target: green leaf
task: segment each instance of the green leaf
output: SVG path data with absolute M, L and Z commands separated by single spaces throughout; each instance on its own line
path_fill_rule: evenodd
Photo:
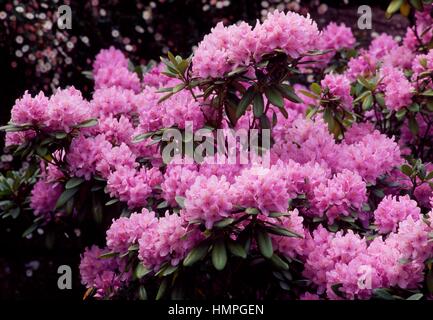
M 423 10 L 423 5 L 422 0 L 410 0 L 410 3 L 416 10 L 421 11 Z
M 299 90 L 299 93 L 303 94 L 303 95 L 313 99 L 319 99 L 320 97 L 311 92 L 304 90 Z
M 118 253 L 116 252 L 110 251 L 112 252 L 108 252 L 103 254 L 99 256 L 99 259 L 110 259 L 118 256 Z
M 166 291 L 168 286 L 168 282 L 167 278 L 164 278 L 161 283 L 158 290 L 156 297 L 156 300 L 160 300 L 164 295 Z
M 208 252 L 209 248 L 209 244 L 201 244 L 190 251 L 184 260 L 183 263 L 184 266 L 191 266 L 197 262 L 198 261 L 204 258 Z
M 366 88 L 370 90 L 374 89 L 373 88 L 373 85 L 367 80 L 363 77 L 358 77 L 357 79 L 358 83 L 359 83 Z
M 26 237 L 31 234 L 39 227 L 39 224 L 35 223 L 33 224 L 27 229 L 23 232 L 22 237 Z
M 411 104 L 408 108 L 408 110 L 415 113 L 420 111 L 420 105 L 418 103 L 415 103 Z
M 281 84 L 277 86 L 277 88 L 283 95 L 286 99 L 295 103 L 303 103 L 303 100 L 297 95 L 292 87 L 286 84 Z
M 67 189 L 61 194 L 56 203 L 55 210 L 59 209 L 60 208 L 78 192 L 79 188 L 74 188 L 72 189 Z
M 289 270 L 289 265 L 284 261 L 276 254 L 274 253 L 271 258 L 272 263 L 279 269 L 285 270 Z
M 312 83 L 309 88 L 310 88 L 311 91 L 320 96 L 322 91 L 322 89 L 318 83 Z
M 400 109 L 400 110 L 396 112 L 396 117 L 399 121 L 400 120 L 406 115 L 407 111 L 407 109 Z
M 162 202 L 157 205 L 157 209 L 163 209 L 168 207 L 169 206 L 167 201 L 164 201 Z
M 414 294 L 408 297 L 406 300 L 420 300 L 423 296 L 423 294 L 421 293 L 418 293 Z
M 134 274 L 137 279 L 140 279 L 151 272 L 151 270 L 147 269 L 140 261 L 134 271 Z
M 263 114 L 264 110 L 264 102 L 262 94 L 259 93 L 254 96 L 253 103 L 253 111 L 254 115 L 256 118 L 260 118 Z
M 273 87 L 269 87 L 265 89 L 265 94 L 269 101 L 274 105 L 280 108 L 282 108 L 284 107 L 284 103 L 282 95 L 278 90 Z
M 80 178 L 75 178 L 75 177 L 68 180 L 65 186 L 65 189 L 72 189 L 82 184 L 85 180 Z
M 181 208 L 185 208 L 185 197 L 180 196 L 176 196 L 175 199 L 175 200 Z
M 267 226 L 266 229 L 268 232 L 273 234 L 283 236 L 290 237 L 303 238 L 302 236 L 294 232 L 282 227 L 272 226 Z
M 252 215 L 256 215 L 260 213 L 260 211 L 256 208 L 247 208 L 245 211 L 246 214 Z
M 109 201 L 105 203 L 105 206 L 109 206 L 114 204 L 120 201 L 118 200 L 120 199 L 113 199 L 109 200 Z
M 392 0 L 388 7 L 386 11 L 387 15 L 389 16 L 393 14 L 399 10 L 403 3 L 403 0 Z
M 146 300 L 148 299 L 147 292 L 144 286 L 140 286 L 139 289 L 139 299 L 142 300 Z
M 221 239 L 217 241 L 217 242 L 214 246 L 212 252 L 212 262 L 215 268 L 220 271 L 224 269 L 226 265 L 227 261 L 227 256 L 226 247 L 223 239 Z
M 168 265 L 167 265 L 161 273 L 162 276 L 165 277 L 173 273 L 177 270 L 178 270 L 178 266 L 173 266 L 170 264 Z
M 416 119 L 414 118 L 416 117 L 410 117 L 409 120 L 409 124 L 408 122 L 409 128 L 410 130 L 413 135 L 417 135 L 419 131 L 419 127 Z
M 403 164 L 401 167 L 402 174 L 403 172 L 405 175 L 410 177 L 413 173 L 413 168 L 406 164 Z
M 271 239 L 268 233 L 263 229 L 259 228 L 257 231 L 257 240 L 259 248 L 260 251 L 263 256 L 267 258 L 271 258 L 273 254 L 273 248 Z
M 395 300 L 395 299 L 390 293 L 388 289 L 380 288 L 376 288 L 378 289 L 373 289 L 373 293 L 375 297 L 385 300 Z
M 239 118 L 244 114 L 248 107 L 250 105 L 254 98 L 256 93 L 255 90 L 254 86 L 250 86 L 252 87 L 249 87 L 240 101 L 236 111 L 236 115 L 238 119 Z
M 373 104 L 373 97 L 370 91 L 370 94 L 365 97 L 362 104 L 362 109 L 366 111 L 370 109 L 371 109 L 371 108 Z
M 262 115 L 259 120 L 260 120 L 260 125 L 262 129 L 270 129 L 271 127 L 271 123 L 269 119 L 266 114 L 262 114 Z
M 219 221 L 214 224 L 215 227 L 219 228 L 223 228 L 229 225 L 234 222 L 234 219 L 232 218 L 226 218 L 224 219 Z
M 234 255 L 238 257 L 240 257 L 244 259 L 247 257 L 247 254 L 243 246 L 240 244 L 232 240 L 229 240 L 227 244 L 227 246 L 230 252 Z
M 94 126 L 98 124 L 98 120 L 94 118 L 92 118 L 82 122 L 75 126 L 75 128 L 86 128 Z

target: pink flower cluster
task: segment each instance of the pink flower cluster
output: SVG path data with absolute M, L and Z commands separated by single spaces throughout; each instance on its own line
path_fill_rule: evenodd
M 290 12 L 286 13 L 275 10 L 273 13 L 269 13 L 266 19 L 263 23 L 259 23 L 253 28 L 244 22 L 237 25 L 226 27 L 221 23 L 211 30 L 210 34 L 206 35 L 198 47 L 194 54 L 193 61 L 193 68 L 194 74 L 203 78 L 211 77 L 215 78 L 222 77 L 228 72 L 239 66 L 248 66 L 251 60 L 260 61 L 263 55 L 271 52 L 276 49 L 280 49 L 293 58 L 299 57 L 299 55 L 315 48 L 319 33 L 316 23 L 312 21 L 309 17 L 304 17 L 296 13 Z
M 385 234 L 391 232 L 396 232 L 397 227 L 400 222 L 407 219 L 410 216 L 416 221 L 420 219 L 421 212 L 417 205 L 416 201 L 412 200 L 407 196 L 400 197 L 386 196 L 380 203 L 374 213 L 375 224 L 379 227 L 379 232 Z
M 371 297 L 373 289 L 380 288 L 399 287 L 403 289 L 414 289 L 419 287 L 423 279 L 424 260 L 432 256 L 433 243 L 428 241 L 428 234 L 433 229 L 421 219 L 410 216 L 399 223 L 397 232 L 393 233 L 387 238 L 378 237 L 369 243 L 366 239 L 354 234 L 351 229 L 345 234 L 341 231 L 334 234 L 321 227 L 315 230 L 306 242 L 304 251 L 305 257 L 305 265 L 304 276 L 312 280 L 317 286 L 317 292 L 320 295 L 325 293 L 329 299 L 340 299 L 341 294 L 347 299 L 367 299 Z M 334 291 L 333 286 L 338 286 L 339 294 Z
M 33 97 L 26 91 L 23 97 L 15 102 L 11 112 L 11 123 L 18 125 L 35 125 L 48 132 L 59 131 L 69 132 L 77 125 L 87 120 L 92 117 L 88 102 L 82 98 L 81 92 L 72 87 L 65 89 L 61 89 L 48 99 L 42 92 Z
M 89 288 L 95 288 L 96 292 L 95 297 L 103 299 L 113 297 L 121 287 L 130 280 L 131 274 L 126 271 L 126 265 L 124 261 L 118 258 L 101 258 L 102 255 L 108 253 L 109 251 L 100 248 L 96 246 L 92 246 L 83 253 L 79 267 L 82 284 Z
M 342 172 L 337 174 L 331 179 L 326 182 L 328 183 L 323 183 L 314 189 L 314 205 L 320 215 L 326 214 L 330 223 L 340 216 L 348 216 L 351 214 L 351 210 L 357 210 L 361 208 L 363 203 L 367 200 L 367 194 L 366 185 L 360 176 L 347 170 L 343 170 Z
M 327 88 L 332 96 L 334 98 L 338 98 L 345 109 L 350 110 L 353 108 L 352 105 L 353 99 L 351 95 L 351 89 L 350 80 L 346 76 L 337 74 L 330 74 L 325 76 L 325 77 L 321 82 L 322 87 Z

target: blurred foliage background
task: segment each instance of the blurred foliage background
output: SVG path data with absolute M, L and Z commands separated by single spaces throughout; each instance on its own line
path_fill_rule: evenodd
M 332 21 L 343 22 L 352 29 L 361 45 L 375 33 L 387 32 L 397 36 L 403 35 L 409 23 L 407 19 L 395 14 L 389 21 L 384 18 L 388 2 L 344 0 L 325 1 L 313 0 L 163 0 L 146 1 L 114 0 L 65 1 L 52 0 L 0 0 L 0 73 L 2 81 L 0 88 L 0 120 L 3 125 L 10 119 L 10 110 L 15 101 L 28 89 L 32 94 L 42 90 L 49 95 L 56 87 L 73 85 L 87 97 L 93 89 L 90 81 L 81 72 L 91 69 L 92 60 L 99 50 L 113 45 L 127 54 L 134 64 L 146 64 L 168 51 L 185 56 L 191 54 L 193 48 L 217 22 L 222 21 L 228 24 L 243 20 L 252 24 L 266 15 L 270 9 L 293 10 L 303 14 L 309 13 L 322 27 Z M 87 224 L 88 231 L 58 227 L 54 230 L 37 230 L 33 237 L 40 235 L 41 239 L 28 239 L 20 236 L 33 219 L 22 214 L 19 219 L 7 219 L 0 221 L 0 299 L 59 299 L 70 298 L 81 299 L 84 291 L 80 284 L 78 270 L 79 256 L 85 246 L 91 243 L 102 243 L 104 239 L 104 229 L 91 223 Z M 73 271 L 73 290 L 60 291 L 57 287 L 57 267 L 65 264 L 71 266 Z M 358 7 L 370 3 L 373 11 L 373 30 L 361 30 L 357 29 Z M 60 30 L 57 26 L 57 8 L 63 4 L 71 5 L 72 13 L 72 30 Z M 0 159 L 0 172 L 4 173 L 10 169 L 19 169 L 23 164 L 13 162 L 11 156 L 3 155 Z M 85 238 L 80 234 L 93 235 Z

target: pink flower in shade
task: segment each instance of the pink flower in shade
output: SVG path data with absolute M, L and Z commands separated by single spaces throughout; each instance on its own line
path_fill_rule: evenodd
M 399 196 L 401 197 L 386 196 L 380 203 L 377 208 L 374 212 L 375 223 L 379 228 L 379 232 L 384 234 L 391 232 L 396 232 L 398 224 L 402 221 L 407 219 L 410 215 L 415 221 L 420 219 L 421 210 L 418 207 L 416 201 L 410 199 L 409 196 Z
M 107 231 L 107 246 L 110 250 L 121 253 L 126 252 L 130 246 L 138 242 L 142 235 L 150 229 L 154 228 L 158 222 L 154 212 L 150 212 L 146 209 L 142 209 L 142 211 L 137 213 L 132 213 L 130 217 L 122 217 L 115 220 Z
M 5 146 L 7 147 L 11 146 L 20 145 L 27 141 L 28 141 L 36 137 L 36 132 L 33 130 L 24 130 L 26 131 L 6 132 L 5 139 Z
M 327 88 L 332 96 L 339 99 L 342 105 L 345 109 L 349 110 L 353 109 L 352 102 L 353 104 L 353 99 L 351 95 L 351 89 L 350 80 L 346 76 L 337 74 L 327 74 L 321 82 L 322 87 Z
M 53 212 L 55 208 L 56 203 L 63 190 L 62 184 L 56 183 L 49 183 L 43 180 L 39 180 L 33 187 L 31 193 L 30 202 L 30 206 L 37 217 L 42 215 L 49 219 L 49 214 Z
M 367 201 L 366 188 L 366 184 L 359 175 L 348 170 L 344 170 L 340 173 L 337 173 L 333 178 L 327 181 L 327 183 L 323 183 L 314 189 L 314 198 L 313 203 L 315 207 L 321 215 L 326 214 L 331 225 L 335 219 L 341 215 L 346 216 L 350 215 L 350 209 L 357 209 L 361 208 L 362 204 Z
M 293 258 L 299 254 L 302 254 L 303 250 L 303 245 L 304 239 L 293 237 L 279 236 L 273 235 L 271 236 L 274 249 L 286 256 Z M 289 212 L 289 216 L 281 217 L 279 221 L 277 222 L 280 226 L 297 234 L 301 237 L 305 236 L 304 232 L 303 221 L 303 217 L 299 215 L 299 213 L 297 209 Z M 270 221 L 275 223 L 277 221 Z
M 100 161 L 104 158 L 104 155 L 110 153 L 112 148 L 111 143 L 106 140 L 104 135 L 96 135 L 98 136 L 85 138 L 84 136 L 79 136 L 73 139 L 66 157 L 67 163 L 69 164 L 71 172 L 76 176 L 85 178 L 86 180 L 90 180 L 91 176 L 96 173 L 96 167 Z
M 159 222 L 141 236 L 138 242 L 139 244 L 139 258 L 142 262 L 144 266 L 150 269 L 157 270 L 163 263 L 168 262 L 174 266 L 178 265 L 179 263 L 185 256 L 198 242 L 201 238 L 199 232 L 195 230 L 188 230 L 183 217 L 176 214 L 168 214 L 168 211 L 165 216 L 161 217 L 158 221 Z
M 124 54 L 120 51 L 111 46 L 111 47 L 107 49 L 103 49 L 97 54 L 93 63 L 93 73 L 96 74 L 100 69 L 111 66 L 111 67 L 128 68 L 128 61 Z
M 137 74 L 129 71 L 126 67 L 108 66 L 98 70 L 98 72 L 94 75 L 95 83 L 95 89 L 108 88 L 112 87 L 117 86 L 121 88 L 128 89 L 132 90 L 137 93 L 140 91 L 141 85 L 140 80 Z
M 49 100 L 42 91 L 37 95 L 33 97 L 26 91 L 22 98 L 16 100 L 15 104 L 12 108 L 11 113 L 11 122 L 15 124 L 29 124 L 40 125 L 44 124 L 47 119 L 48 104 Z
M 186 191 L 185 198 L 185 210 L 184 214 L 185 220 L 189 222 L 198 221 L 203 221 L 207 229 L 212 229 L 214 223 L 224 218 L 228 217 L 233 206 L 231 197 L 230 196 L 230 185 L 226 180 L 225 176 L 218 178 L 215 176 L 208 177 L 198 176 L 190 188 Z
M 82 284 L 88 288 L 92 288 L 96 289 L 95 298 L 109 298 L 114 296 L 123 286 L 127 284 L 131 277 L 131 272 L 126 270 L 126 265 L 125 261 L 118 258 L 100 258 L 100 256 L 108 252 L 108 250 L 100 248 L 96 246 L 91 247 L 86 249 L 84 253 L 81 256 L 81 261 L 79 267 Z

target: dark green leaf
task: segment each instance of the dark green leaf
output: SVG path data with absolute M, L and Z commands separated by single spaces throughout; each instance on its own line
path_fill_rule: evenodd
M 214 246 L 212 252 L 212 262 L 215 268 L 220 271 L 224 269 L 227 262 L 227 254 L 225 244 L 223 239 L 219 239 Z
M 271 258 L 272 263 L 278 268 L 284 270 L 289 270 L 289 265 L 284 261 L 276 254 L 274 253 Z
M 276 88 L 272 87 L 268 87 L 265 91 L 265 94 L 269 101 L 274 105 L 280 108 L 282 108 L 284 107 L 284 103 L 282 95 Z
M 209 245 L 207 244 L 201 244 L 190 251 L 184 260 L 183 263 L 184 266 L 191 266 L 197 262 L 205 257 L 209 249 Z
M 265 230 L 261 228 L 257 230 L 257 240 L 260 252 L 261 252 L 263 256 L 267 258 L 271 258 L 273 254 L 273 248 L 271 239 L 269 235 Z
M 250 105 L 254 98 L 256 93 L 255 90 L 254 86 L 250 86 L 240 101 L 236 111 L 236 115 L 238 119 L 239 118 L 244 114 L 248 107 Z
M 254 115 L 256 118 L 260 118 L 263 114 L 264 110 L 264 102 L 262 94 L 259 93 L 255 95 L 253 101 L 253 111 Z
M 247 256 L 247 254 L 244 248 L 241 244 L 238 243 L 233 241 L 234 240 L 229 240 L 227 244 L 229 251 L 234 255 L 245 259 Z
M 75 177 L 68 180 L 65 186 L 65 189 L 72 189 L 82 184 L 85 180 L 80 178 L 75 178 Z
M 60 208 L 78 192 L 79 188 L 74 188 L 72 189 L 68 189 L 63 192 L 57 200 L 55 208 L 56 210 Z

